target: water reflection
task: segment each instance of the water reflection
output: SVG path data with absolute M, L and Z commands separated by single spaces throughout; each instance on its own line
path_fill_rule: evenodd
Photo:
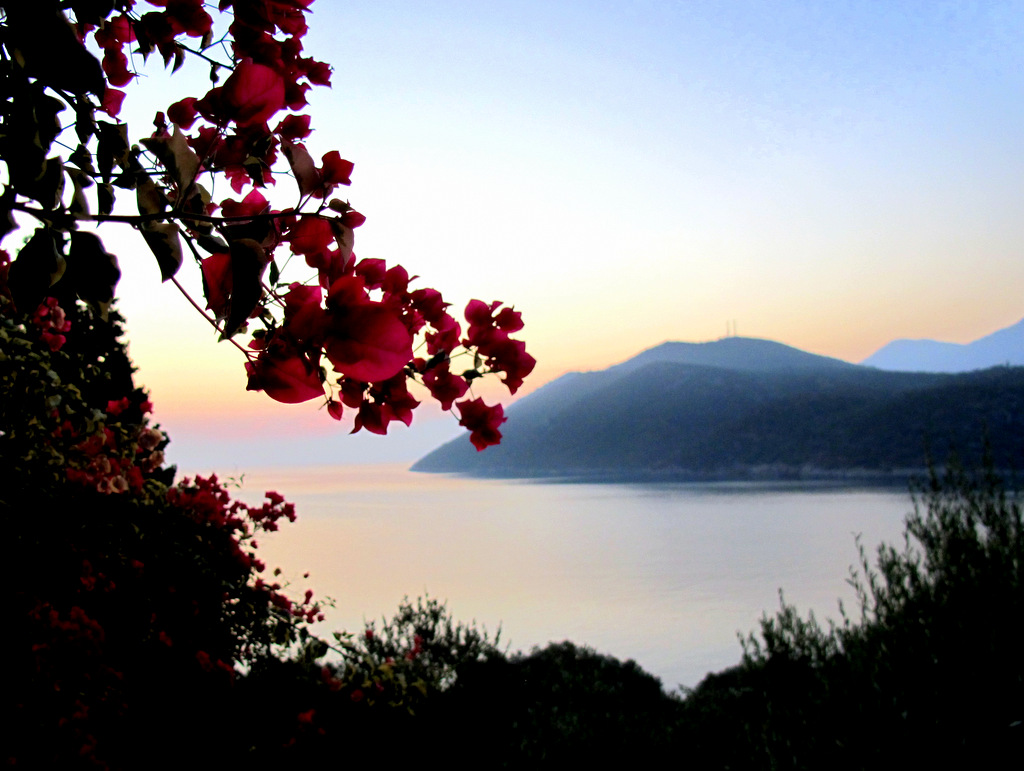
M 243 497 L 251 500 L 274 488 L 298 505 L 299 521 L 260 543 L 267 564 L 281 566 L 294 585 L 337 600 L 323 629 L 360 629 L 364 619 L 390 615 L 403 597 L 429 594 L 446 600 L 458 620 L 475 619 L 493 631 L 499 624 L 516 650 L 567 638 L 622 658 L 633 658 L 668 684 L 694 685 L 707 672 L 737 663 L 740 652 L 735 632 L 752 630 L 764 609 L 775 610 L 780 586 L 789 600 L 822 616 L 835 616 L 837 597 L 853 600 L 844 580 L 856 556 L 854 533 L 862 533 L 869 548 L 882 540 L 898 541 L 910 502 L 906 492 L 821 485 L 572 484 L 485 480 L 418 474 L 391 465 L 254 472 L 246 476 Z

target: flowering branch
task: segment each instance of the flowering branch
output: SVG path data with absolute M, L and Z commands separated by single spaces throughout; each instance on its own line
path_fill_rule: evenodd
M 523 343 L 509 336 L 523 328 L 518 312 L 474 299 L 465 309 L 466 334 L 437 290 L 409 288 L 414 280 L 404 268 L 354 257 L 354 232 L 366 218 L 333 193 L 351 183 L 353 164 L 332 150 L 316 161 L 303 144 L 311 132 L 306 96 L 310 87 L 330 85 L 330 65 L 301 55 L 310 0 L 220 0 L 219 9 L 230 22 L 226 34 L 214 43 L 214 21 L 200 0 L 148 0 L 155 9 L 139 14 L 128 0 L 66 4 L 77 16 L 69 18 L 56 2 L 3 3 L 1 73 L 8 97 L 0 108 L 0 153 L 10 172 L 0 196 L 0 238 L 14 228 L 11 212 L 29 213 L 41 224 L 12 265 L 11 291 L 15 300 L 34 308 L 58 279 L 68 291 L 89 302 L 110 304 L 119 272 L 116 257 L 77 229 L 80 222 L 130 224 L 142 235 L 166 280 L 173 280 L 184 262 L 183 242 L 189 246 L 202 274 L 206 307 L 188 298 L 222 335 L 246 354 L 247 387 L 287 403 L 324 399 L 332 416 L 340 419 L 344 406 L 356 410 L 355 428 L 383 434 L 395 419 L 409 425 L 418 402 L 405 389 L 408 378 L 422 383 L 445 410 L 455 406 L 477 449 L 499 442 L 503 411 L 475 399 L 463 399 L 473 379 L 496 372 L 513 395 L 536 364 Z M 155 132 L 130 143 L 127 124 L 118 119 L 125 91 L 136 79 L 126 52 L 146 58 L 156 52 L 173 72 L 191 55 L 211 65 L 212 86 L 204 95 L 179 99 L 154 118 Z M 284 175 L 294 180 L 299 202 L 294 208 L 274 209 L 260 191 Z M 301 256 L 315 280 L 283 281 L 280 254 Z M 74 113 L 75 149 L 56 141 L 64 127 L 58 115 L 67 109 Z M 449 360 L 461 350 L 471 352 L 475 366 L 458 375 L 449 371 Z M 113 213 L 120 191 L 134 191 L 137 214 Z M 226 179 L 235 195 L 214 203 L 208 190 L 217 179 Z M 230 53 L 231 63 L 218 62 L 204 52 L 217 44 Z M 104 52 L 99 62 L 81 41 L 90 40 Z M 249 351 L 233 339 L 243 330 L 250 333 Z M 426 348 L 426 359 L 413 356 L 417 341 Z M 64 189 L 69 180 L 73 192 L 66 204 Z

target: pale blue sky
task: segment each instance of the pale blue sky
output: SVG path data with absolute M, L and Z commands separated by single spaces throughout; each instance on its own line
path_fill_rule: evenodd
M 927 337 L 966 343 L 1024 317 L 1024 98 L 1024 2 L 325 2 L 314 4 L 306 52 L 334 64 L 333 89 L 313 91 L 314 152 L 337 149 L 356 164 L 350 200 L 369 220 L 357 233 L 356 254 L 400 262 L 462 306 L 470 297 L 514 303 L 528 325 L 523 334 L 540 363 L 533 387 L 570 369 L 602 368 L 667 339 L 697 341 L 718 338 L 733 319 L 742 335 L 770 338 L 818 353 L 859 361 L 895 337 Z M 230 437 L 252 423 L 240 357 L 224 346 L 215 349 L 202 325 L 169 332 L 167 319 L 188 316 L 190 309 L 154 283 L 148 264 L 127 277 L 123 303 L 133 334 L 133 350 L 184 460 L 203 454 L 181 373 L 212 372 L 202 394 L 218 412 L 216 435 Z M 324 433 L 303 437 L 301 451 L 326 462 L 376 457 L 307 405 L 259 418 L 273 436 L 305 426 L 310 415 Z M 156 106 L 188 94 L 171 83 L 131 97 L 132 125 L 145 125 Z M 375 444 L 384 456 L 403 460 L 419 453 L 400 437 Z M 242 445 L 273 450 L 248 434 Z M 247 406 L 233 418 L 232 398 Z

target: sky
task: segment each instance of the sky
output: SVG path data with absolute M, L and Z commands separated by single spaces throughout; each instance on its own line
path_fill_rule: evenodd
M 348 198 L 368 219 L 356 233 L 356 254 L 403 265 L 461 309 L 469 299 L 502 300 L 523 313 L 523 338 L 539 363 L 523 394 L 569 371 L 601 369 L 667 340 L 711 341 L 734 331 L 857 362 L 897 337 L 969 342 L 1024 318 L 1024 2 L 843 2 L 647 1 L 335 2 L 314 2 L 305 53 L 333 64 L 333 87 L 310 92 L 314 157 L 334 148 L 356 165 Z M 120 294 L 139 381 L 151 388 L 157 419 L 173 438 L 168 457 L 190 471 L 311 463 L 410 462 L 460 431 L 454 418 L 422 406 L 411 430 L 394 429 L 389 437 L 350 435 L 313 402 L 291 406 L 245 391 L 243 361 L 157 272 L 155 262 L 136 234 L 109 225 L 103 238 L 125 271 Z M 205 90 L 205 70 L 189 67 L 171 79 L 152 61 L 141 70 L 142 89 L 130 88 L 124 114 L 137 137 L 158 108 Z M 198 271 L 187 265 L 182 278 L 198 298 Z

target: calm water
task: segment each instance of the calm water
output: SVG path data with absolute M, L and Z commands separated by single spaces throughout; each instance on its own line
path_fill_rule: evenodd
M 741 652 L 735 633 L 753 631 L 763 610 L 777 609 L 779 588 L 802 609 L 813 608 L 820 618 L 836 616 L 837 598 L 853 599 L 845 579 L 857 556 L 853 535 L 860 533 L 871 551 L 881 541 L 900 542 L 903 518 L 912 509 L 908 493 L 898 490 L 722 484 L 592 485 L 466 479 L 412 473 L 391 465 L 247 473 L 242 497 L 250 501 L 270 488 L 298 504 L 299 521 L 259 540 L 267 566 L 281 566 L 299 596 L 307 586 L 337 602 L 320 631 L 362 629 L 363 620 L 390 616 L 404 596 L 430 595 L 445 600 L 457 620 L 475 620 L 492 631 L 501 625 L 502 638 L 521 650 L 566 638 L 623 659 L 632 658 L 670 687 L 696 684 L 705 674 L 737 663 Z

